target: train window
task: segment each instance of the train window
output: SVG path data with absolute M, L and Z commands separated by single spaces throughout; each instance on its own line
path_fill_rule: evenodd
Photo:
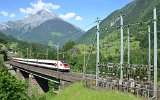
M 39 62 L 37 63 L 49 65 L 54 65 L 54 63 L 49 63 Z
M 52 65 L 49 63 L 43 63 L 47 65 Z
M 56 65 L 58 64 L 54 63 L 55 66 L 58 66 Z
M 43 63 L 49 65 L 53 65 L 55 64 L 49 63 Z

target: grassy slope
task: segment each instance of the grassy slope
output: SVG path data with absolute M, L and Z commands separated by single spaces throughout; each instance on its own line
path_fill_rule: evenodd
M 111 33 L 113 34 L 109 34 L 102 39 L 100 41 L 100 47 L 101 45 L 100 49 L 100 53 L 103 55 L 104 55 L 105 58 L 110 55 L 110 56 L 117 57 L 119 54 L 120 56 L 120 36 L 118 36 L 118 33 L 114 32 Z M 130 37 L 130 48 L 131 50 L 135 49 L 138 50 L 140 48 L 139 45 L 140 42 L 139 41 L 135 41 L 135 38 L 132 34 L 132 37 Z M 81 55 L 82 54 L 84 53 L 83 46 L 82 44 L 78 44 L 77 46 L 80 51 Z M 127 46 L 128 46 L 126 41 L 127 39 L 126 35 L 125 37 L 124 35 L 124 42 L 125 48 L 125 52 L 127 52 Z M 86 54 L 89 54 L 90 48 L 88 47 L 93 45 L 87 45 L 85 46 L 86 52 Z M 96 52 L 96 48 L 95 50 L 94 48 L 92 53 L 95 54 Z M 116 51 L 117 48 L 117 53 Z
M 101 42 L 102 46 L 101 44 L 102 50 L 101 51 L 103 55 L 107 56 L 108 55 L 114 55 L 112 56 L 117 55 L 116 50 L 117 48 L 118 50 L 118 52 L 121 52 L 119 51 L 120 49 L 120 36 L 117 36 L 119 35 L 115 32 L 112 32 L 112 34 L 110 34 L 107 36 L 105 36 L 102 40 L 101 38 Z M 135 49 L 133 48 L 139 49 L 139 41 L 135 41 L 135 37 L 133 36 L 131 37 L 130 38 L 130 42 L 131 40 L 130 45 L 131 49 Z M 128 37 L 124 36 L 124 41 L 125 51 L 127 48 L 127 41 L 126 43 L 127 38 Z M 106 46 L 109 46 L 107 49 Z M 119 53 L 117 53 L 119 54 L 121 53 Z
M 82 83 L 73 83 L 75 84 L 71 85 L 68 87 L 62 92 L 56 96 L 53 96 L 47 97 L 47 100 L 142 100 L 139 98 L 135 98 L 133 95 L 122 93 L 115 91 L 100 91 L 84 88 L 82 85 Z

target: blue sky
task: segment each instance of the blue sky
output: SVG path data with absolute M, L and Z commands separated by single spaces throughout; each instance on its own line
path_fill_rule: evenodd
M 87 30 L 92 27 L 92 26 L 85 28 L 83 27 L 87 26 L 92 23 L 96 20 L 96 17 L 103 19 L 108 16 L 108 15 L 114 11 L 123 7 L 130 2 L 134 1 L 132 0 L 0 0 L 0 22 L 2 22 L 18 20 L 24 19 L 28 14 L 32 14 L 41 9 L 48 9 L 63 19 L 81 28 L 83 28 L 83 30 Z

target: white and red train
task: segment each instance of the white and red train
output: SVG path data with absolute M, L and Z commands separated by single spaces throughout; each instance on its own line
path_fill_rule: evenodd
M 39 67 L 49 68 L 52 69 L 56 69 L 57 71 L 57 69 L 61 71 L 69 71 L 71 68 L 66 62 L 57 60 L 50 60 L 36 59 L 31 59 L 17 58 L 13 58 L 14 62 L 18 62 L 19 63 L 31 65 Z

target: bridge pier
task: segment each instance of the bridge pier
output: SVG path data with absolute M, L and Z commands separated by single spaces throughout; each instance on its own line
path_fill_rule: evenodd
M 48 84 L 48 80 L 41 78 L 32 74 L 29 74 L 29 96 L 33 95 L 40 94 L 47 92 L 48 92 L 49 89 Z
M 13 68 L 14 72 L 16 72 L 17 68 L 14 67 L 14 66 L 10 66 Z
M 63 90 L 71 84 L 71 82 L 61 80 L 60 79 L 59 90 Z
M 23 72 L 25 71 L 19 70 L 17 67 L 16 71 L 17 77 L 22 80 L 26 80 L 24 79 L 29 78 L 29 73 Z

